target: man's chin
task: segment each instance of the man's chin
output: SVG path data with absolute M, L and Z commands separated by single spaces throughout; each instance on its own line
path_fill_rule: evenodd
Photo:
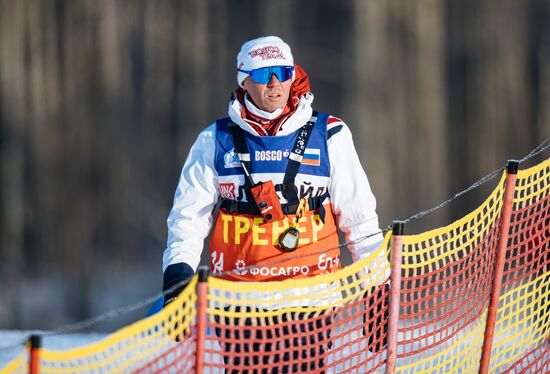
M 269 102 L 269 105 L 265 106 L 269 109 L 266 110 L 271 113 L 277 110 L 277 109 L 284 108 L 285 104 L 286 103 L 280 102 Z

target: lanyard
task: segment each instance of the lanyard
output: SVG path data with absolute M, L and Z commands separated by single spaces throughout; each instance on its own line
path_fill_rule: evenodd
M 295 180 L 300 166 L 314 125 L 317 119 L 317 114 L 315 111 L 314 114 L 306 124 L 299 129 L 295 143 L 292 151 L 289 155 L 281 190 L 283 196 L 287 199 L 288 205 L 297 205 L 294 227 L 290 227 L 281 234 L 279 238 L 279 247 L 286 252 L 291 252 L 297 249 L 299 241 L 299 231 L 296 226 L 299 220 L 305 212 L 309 210 L 307 197 L 299 200 L 298 194 L 298 190 L 295 184 Z M 271 180 L 263 185 L 255 183 L 250 173 L 250 153 L 246 141 L 244 130 L 232 122 L 229 126 L 229 131 L 236 149 L 238 158 L 242 166 L 245 176 L 245 183 L 248 189 L 252 194 L 257 205 L 262 215 L 267 222 L 273 218 L 271 213 L 264 214 L 262 207 L 268 206 L 267 210 L 280 212 L 279 220 L 282 216 L 282 211 Z M 262 190 L 264 186 L 267 186 L 265 191 Z M 268 204 L 265 201 L 273 201 Z
M 282 193 L 289 204 L 298 204 L 298 191 L 295 183 L 295 179 L 302 161 L 304 153 L 314 125 L 317 119 L 317 112 L 313 112 L 312 116 L 308 122 L 298 130 L 298 135 L 294 144 L 292 152 L 288 155 L 288 162 L 282 185 Z M 242 166 L 245 177 L 245 183 L 249 189 L 256 185 L 250 173 L 250 153 L 248 147 L 244 130 L 239 126 L 233 123 L 229 123 L 229 130 L 233 143 L 236 149 L 238 158 Z

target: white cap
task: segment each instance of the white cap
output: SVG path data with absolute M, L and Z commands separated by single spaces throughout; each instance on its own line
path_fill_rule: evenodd
M 243 44 L 237 58 L 237 69 L 246 70 L 252 70 L 265 67 L 274 66 L 294 66 L 293 58 L 290 47 L 281 39 L 275 36 L 268 36 L 251 40 Z M 238 84 L 242 87 L 242 82 L 247 78 L 248 74 L 242 72 L 238 72 L 237 77 Z

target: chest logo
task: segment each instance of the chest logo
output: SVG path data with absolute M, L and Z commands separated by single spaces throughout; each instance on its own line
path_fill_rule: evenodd
M 221 198 L 222 197 L 226 199 L 231 199 L 236 200 L 235 187 L 236 186 L 232 183 L 220 183 L 219 186 Z
M 281 150 L 264 150 L 260 151 L 255 151 L 254 153 L 254 157 L 255 161 L 281 161 L 285 155 L 283 154 L 286 153 Z
M 306 148 L 303 155 L 302 163 L 308 165 L 315 166 L 319 166 L 320 164 L 320 149 L 310 148 Z
M 219 257 L 219 259 L 217 255 L 218 255 L 217 251 L 213 251 L 211 255 L 212 271 L 214 274 L 221 273 L 224 271 L 224 253 L 220 251 Z
M 241 166 L 237 153 L 235 149 L 233 149 L 230 151 L 225 153 L 224 156 L 224 167 L 227 168 L 237 168 Z
M 235 266 L 235 270 L 238 275 L 246 275 L 248 272 L 248 270 L 245 262 L 244 261 L 239 259 L 239 260 L 236 261 Z

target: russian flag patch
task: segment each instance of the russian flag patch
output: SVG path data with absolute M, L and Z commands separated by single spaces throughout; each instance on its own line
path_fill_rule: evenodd
M 302 163 L 305 164 L 315 166 L 319 166 L 320 164 L 320 149 L 308 148 L 306 148 L 303 155 Z

